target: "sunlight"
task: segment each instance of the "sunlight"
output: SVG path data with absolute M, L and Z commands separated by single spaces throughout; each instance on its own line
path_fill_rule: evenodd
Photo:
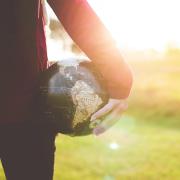
M 178 46 L 180 46 L 180 25 L 179 21 L 180 13 L 179 9 L 180 1 L 178 0 L 165 0 L 167 1 L 159 0 L 110 0 L 87 0 L 91 5 L 115 38 L 119 47 L 125 49 L 127 48 L 135 50 L 154 49 L 162 52 L 169 42 L 173 43 Z
M 115 150 L 119 148 L 119 144 L 115 143 L 117 142 L 113 142 L 109 144 L 110 149 Z

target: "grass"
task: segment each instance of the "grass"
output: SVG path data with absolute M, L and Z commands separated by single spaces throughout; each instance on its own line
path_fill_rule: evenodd
M 180 117 L 180 113 L 179 109 L 180 105 L 180 62 L 171 60 L 173 61 L 159 61 L 137 62 L 131 62 L 135 77 L 134 84 L 131 96 L 129 99 L 129 109 L 116 125 L 108 131 L 102 135 L 97 137 L 91 136 L 79 138 L 72 138 L 60 134 L 56 140 L 56 154 L 54 180 L 140 180 L 180 180 L 180 173 L 179 169 L 180 165 Z M 4 179 L 2 171 L 0 169 L 0 180 Z
M 58 148 L 56 154 L 55 179 L 59 179 L 68 180 L 72 179 L 76 180 L 85 179 L 95 179 L 99 180 L 112 179 L 132 179 L 143 180 L 175 179 L 179 179 L 180 175 L 179 167 L 180 165 L 180 156 L 179 154 L 180 146 L 179 142 L 180 138 L 180 133 L 177 129 L 160 127 L 154 124 L 148 125 L 148 123 L 140 123 L 138 120 L 128 116 L 124 116 L 116 126 L 100 137 L 96 138 L 92 137 L 84 138 L 77 138 L 73 139 L 61 136 L 57 140 L 57 144 Z M 116 149 L 111 149 L 109 144 L 115 142 L 120 146 Z

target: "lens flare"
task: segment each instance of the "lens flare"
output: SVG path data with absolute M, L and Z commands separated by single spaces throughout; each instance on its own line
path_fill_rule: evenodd
M 109 148 L 113 150 L 116 150 L 120 148 L 120 145 L 118 143 L 114 142 L 113 142 L 109 144 Z

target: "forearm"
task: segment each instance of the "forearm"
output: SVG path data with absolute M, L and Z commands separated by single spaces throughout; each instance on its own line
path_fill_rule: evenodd
M 59 19 L 68 33 L 74 41 L 85 53 L 92 61 L 103 75 L 105 79 L 109 93 L 112 98 L 126 98 L 129 94 L 131 88 L 132 82 L 132 75 L 127 64 L 124 61 L 118 49 L 117 48 L 113 39 L 108 31 L 97 16 L 89 5 L 86 0 L 47 0 L 53 9 Z

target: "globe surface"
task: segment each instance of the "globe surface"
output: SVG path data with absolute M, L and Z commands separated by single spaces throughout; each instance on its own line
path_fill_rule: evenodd
M 79 59 L 66 59 L 68 60 L 61 61 L 54 64 L 42 74 L 40 81 L 41 112 L 44 114 L 45 119 L 54 123 L 57 128 L 59 132 L 72 136 L 78 136 L 91 134 L 93 129 L 90 123 L 90 119 L 91 115 L 101 108 L 107 103 L 109 98 L 106 89 L 102 75 L 97 71 L 92 62 L 84 61 L 79 62 Z

